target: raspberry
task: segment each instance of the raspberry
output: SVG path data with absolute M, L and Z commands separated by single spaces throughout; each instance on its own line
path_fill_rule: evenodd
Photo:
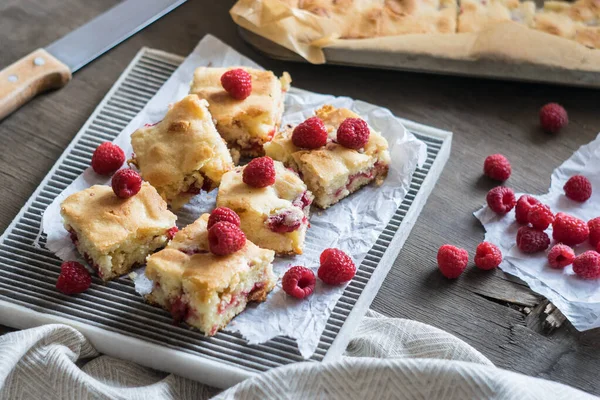
M 515 205 L 516 201 L 514 193 L 512 189 L 505 187 L 499 186 L 494 188 L 489 191 L 486 198 L 489 208 L 493 211 L 499 214 L 505 214 L 509 212 Z
M 548 261 L 551 267 L 557 269 L 563 268 L 572 263 L 575 258 L 575 254 L 572 248 L 566 245 L 562 244 L 558 244 L 553 246 L 548 254 Z
M 529 222 L 528 215 L 531 208 L 535 205 L 540 203 L 538 200 L 531 196 L 527 195 L 522 195 L 517 202 L 515 210 L 516 219 L 518 223 L 522 224 L 526 224 Z
M 556 103 L 550 103 L 543 106 L 540 111 L 540 123 L 543 130 L 550 133 L 556 133 L 562 128 L 568 124 L 568 116 L 566 110 L 560 105 Z
M 346 118 L 340 125 L 337 130 L 337 142 L 341 145 L 347 148 L 358 150 L 364 147 L 368 142 L 370 134 L 370 130 L 366 122 L 359 118 Z
M 573 271 L 580 277 L 586 279 L 595 279 L 600 278 L 600 254 L 594 251 L 587 251 L 575 258 L 573 262 Z
M 243 182 L 250 186 L 257 188 L 262 188 L 275 184 L 276 173 L 273 160 L 267 156 L 252 159 L 246 166 L 243 171 Z
M 97 147 L 92 156 L 91 165 L 95 172 L 101 175 L 110 175 L 117 171 L 122 166 L 125 161 L 125 153 L 120 147 L 110 142 L 105 142 Z
M 589 236 L 589 228 L 585 221 L 564 213 L 557 213 L 554 221 L 552 225 L 553 227 L 553 237 L 556 242 L 560 242 L 570 246 L 574 246 L 585 242 Z
M 588 221 L 589 236 L 589 240 L 590 244 L 594 247 L 597 247 L 600 243 L 600 216 Z
M 354 276 L 356 272 L 356 267 L 351 257 L 341 250 L 332 248 L 324 250 L 320 257 L 320 266 L 318 270 L 318 277 L 324 282 L 331 285 L 337 285 L 351 280 Z
M 527 253 L 534 253 L 545 250 L 549 247 L 550 241 L 549 237 L 545 232 L 536 230 L 528 226 L 523 226 L 518 230 L 517 235 L 516 242 L 517 246 L 522 252 Z
M 218 207 L 213 210 L 210 215 L 208 221 L 207 225 L 207 229 L 210 229 L 215 223 L 224 221 L 231 223 L 240 228 L 241 223 L 240 218 L 236 212 L 226 207 Z
M 323 146 L 327 143 L 328 133 L 323 121 L 317 117 L 311 117 L 300 124 L 293 130 L 292 139 L 293 144 L 298 147 L 310 149 L 315 149 Z
M 501 181 L 506 181 L 510 176 L 512 171 L 510 163 L 506 157 L 501 154 L 494 154 L 487 157 L 484 162 L 484 174 L 488 177 L 494 180 Z
M 466 267 L 468 262 L 468 253 L 466 250 L 447 244 L 440 247 L 437 254 L 437 261 L 439 270 L 446 278 L 453 279 L 458 278 L 462 273 Z
M 209 248 L 213 254 L 222 256 L 234 253 L 243 248 L 246 242 L 246 237 L 243 231 L 237 226 L 229 222 L 223 221 L 214 224 L 208 231 Z
M 90 287 L 92 281 L 90 274 L 84 266 L 78 262 L 72 261 L 68 261 L 61 264 L 61 272 L 56 283 L 56 288 L 61 292 L 68 295 L 82 293 Z
M 225 72 L 221 77 L 221 83 L 223 87 L 234 99 L 243 100 L 250 96 L 252 89 L 252 79 L 250 74 L 246 71 L 240 68 L 234 69 Z
M 477 267 L 483 270 L 490 270 L 495 268 L 499 266 L 502 261 L 502 254 L 499 248 L 495 245 L 489 242 L 482 242 L 477 246 L 476 253 L 474 261 L 476 266 Z
M 554 221 L 554 215 L 551 210 L 546 204 L 539 203 L 532 206 L 528 214 L 528 220 L 535 230 L 543 230 L 547 229 L 550 224 Z
M 175 226 L 166 231 L 167 238 L 170 240 L 173 240 L 174 237 L 178 231 L 178 228 Z
M 592 194 L 592 187 L 591 183 L 587 177 L 580 175 L 575 175 L 568 180 L 565 184 L 563 188 L 567 197 L 575 201 L 580 202 L 584 202 L 590 198 Z
M 113 174 L 111 185 L 114 192 L 119 198 L 126 199 L 133 196 L 139 192 L 141 188 L 142 183 L 142 179 L 139 174 L 135 171 L 131 169 L 125 169 L 117 171 L 114 176 Z
M 302 266 L 294 266 L 287 270 L 282 279 L 282 289 L 289 295 L 299 299 L 303 299 L 313 293 L 316 282 L 315 276 L 312 270 Z

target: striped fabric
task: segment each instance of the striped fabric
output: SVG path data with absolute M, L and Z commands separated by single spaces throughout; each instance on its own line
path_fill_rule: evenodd
M 480 353 L 459 339 L 438 329 L 413 321 L 386 318 L 371 311 L 362 321 L 342 360 L 334 363 L 307 362 L 274 369 L 256 378 L 247 380 L 223 392 L 196 382 L 145 368 L 132 363 L 98 354 L 82 334 L 67 325 L 51 325 L 10 333 L 0 337 L 0 399 L 137 399 L 141 400 L 158 399 L 338 399 L 342 400 L 395 399 L 585 399 L 594 397 L 567 386 L 498 369 Z

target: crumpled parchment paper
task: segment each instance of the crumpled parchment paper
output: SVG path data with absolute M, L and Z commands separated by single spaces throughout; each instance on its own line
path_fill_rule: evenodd
M 520 226 L 515 219 L 514 209 L 504 216 L 498 216 L 486 206 L 474 213 L 486 229 L 485 240 L 500 246 L 505 259 L 500 266 L 504 271 L 514 275 L 525 281 L 533 290 L 543 295 L 553 302 L 578 330 L 585 330 L 600 327 L 600 281 L 581 279 L 574 274 L 571 265 L 562 270 L 549 268 L 547 254 L 552 245 L 556 244 L 553 239 L 548 251 L 535 254 L 525 254 L 518 249 L 515 243 L 516 233 Z M 563 212 L 587 221 L 600 215 L 600 134 L 594 141 L 582 147 L 552 173 L 549 193 L 533 197 L 550 206 L 554 213 Z M 590 179 L 593 189 L 592 197 L 584 203 L 579 203 L 569 199 L 564 194 L 563 185 L 572 175 L 582 174 Z M 592 249 L 588 242 L 574 247 L 577 255 Z M 552 240 L 551 228 L 546 231 Z
M 314 210 L 306 240 L 304 255 L 293 257 L 277 257 L 274 266 L 276 273 L 281 276 L 290 265 L 304 265 L 317 271 L 320 252 L 327 247 L 336 247 L 348 252 L 359 265 L 407 194 L 413 171 L 426 160 L 426 146 L 405 129 L 389 110 L 350 98 L 329 96 L 292 88 L 287 96 L 283 123 L 299 123 L 311 115 L 315 109 L 325 104 L 349 108 L 359 114 L 376 130 L 382 132 L 389 142 L 392 163 L 388 177 L 381 187 L 369 186 L 325 211 Z M 318 280 L 314 293 L 307 299 L 299 301 L 285 294 L 278 285 L 264 303 L 252 304 L 229 324 L 226 330 L 239 332 L 252 344 L 262 343 L 276 336 L 283 335 L 296 339 L 301 355 L 307 359 L 314 353 L 329 316 L 345 286 L 327 286 Z M 253 62 L 212 36 L 206 36 L 147 105 L 118 136 L 114 142 L 123 148 L 126 154 L 131 154 L 130 135 L 143 124 L 161 121 L 168 105 L 184 97 L 188 92 L 194 69 L 199 66 L 229 66 L 244 65 L 261 68 Z M 61 223 L 60 204 L 66 196 L 95 184 L 109 184 L 110 180 L 88 169 L 55 199 L 43 215 L 43 228 L 47 236 L 47 247 L 63 259 L 80 258 Z M 197 196 L 177 213 L 179 227 L 184 226 L 215 207 L 216 191 Z M 134 279 L 138 293 L 143 294 L 150 290 L 152 284 L 143 274 L 142 268 Z

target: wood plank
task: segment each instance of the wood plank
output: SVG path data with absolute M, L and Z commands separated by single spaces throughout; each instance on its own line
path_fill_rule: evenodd
M 500 367 L 569 384 L 600 395 L 596 372 L 600 367 L 600 330 L 578 333 L 566 321 L 552 331 L 545 328 L 547 303 L 523 284 L 499 271 L 483 272 L 471 267 L 458 281 L 446 281 L 436 270 L 435 259 L 438 246 L 450 242 L 468 249 L 471 255 L 485 234 L 479 223 L 471 214 L 483 204 L 486 192 L 496 184 L 480 176 L 484 157 L 497 151 L 506 154 L 513 163 L 513 175 L 507 184 L 518 191 L 544 193 L 549 185 L 551 172 L 576 149 L 594 138 L 600 127 L 600 116 L 597 110 L 597 91 L 583 89 L 353 68 L 285 63 L 265 58 L 243 43 L 228 15 L 233 0 L 209 2 L 190 1 L 78 72 L 64 89 L 40 97 L 0 123 L 0 136 L 4 142 L 0 154 L 0 230 L 4 230 L 72 138 L 141 46 L 149 46 L 184 55 L 189 53 L 206 32 L 215 35 L 264 66 L 278 72 L 289 70 L 296 86 L 317 92 L 348 96 L 387 107 L 399 116 L 453 131 L 455 135 L 450 161 L 373 305 L 374 309 L 389 316 L 415 319 L 451 332 L 475 347 Z M 16 60 L 35 48 L 42 47 L 118 2 L 114 0 L 99 2 L 76 0 L 4 0 L 0 5 L 0 59 L 4 65 Z M 567 129 L 554 137 L 539 130 L 537 112 L 542 105 L 551 101 L 560 102 L 568 109 L 571 122 Z

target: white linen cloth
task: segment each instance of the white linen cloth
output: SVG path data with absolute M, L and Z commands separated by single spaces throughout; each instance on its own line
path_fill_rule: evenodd
M 304 362 L 271 370 L 255 378 L 249 379 L 223 392 L 184 378 L 155 371 L 129 362 L 98 354 L 82 334 L 67 325 L 47 325 L 0 336 L 0 399 L 125 399 L 129 400 L 170 399 L 338 399 L 343 400 L 362 399 L 520 399 L 591 399 L 595 397 L 568 386 L 499 369 L 480 353 L 461 340 L 439 329 L 415 321 L 387 318 L 371 311 L 361 322 L 342 359 L 331 363 Z

